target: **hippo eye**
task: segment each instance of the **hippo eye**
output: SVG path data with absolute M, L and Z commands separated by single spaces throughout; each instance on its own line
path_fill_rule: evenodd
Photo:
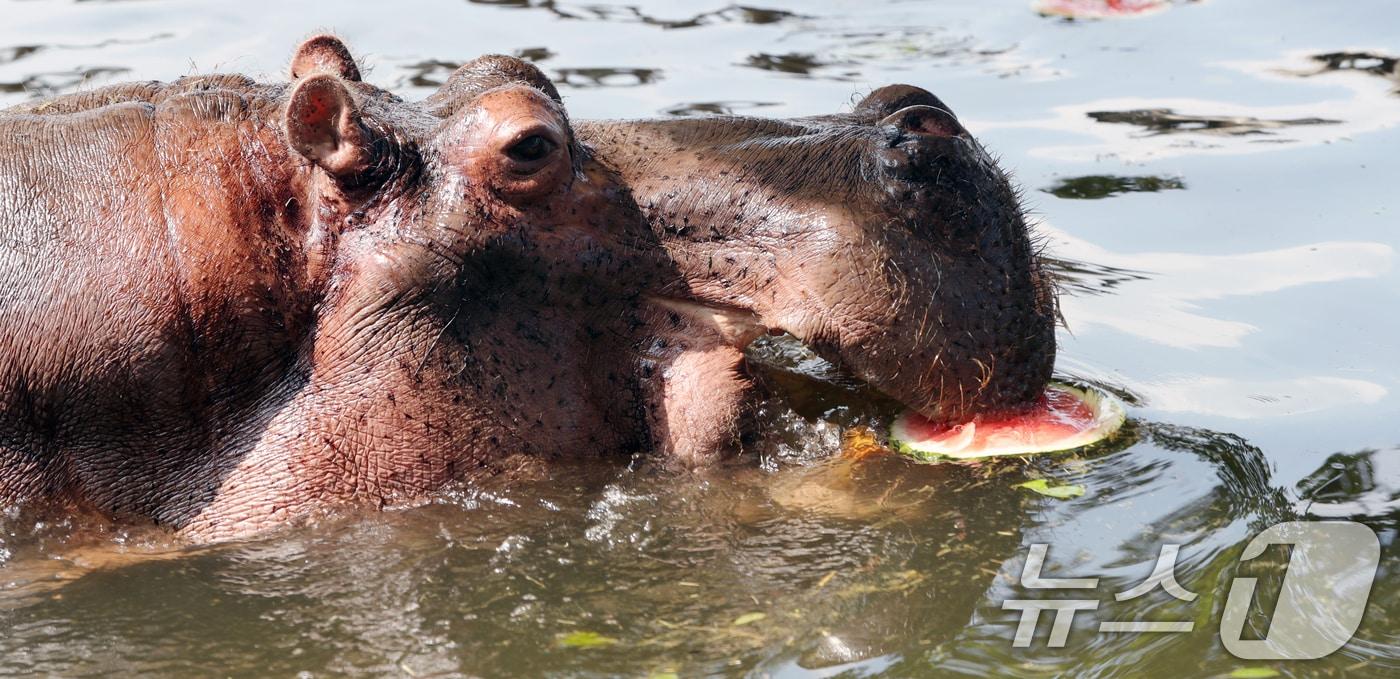
M 506 154 L 513 160 L 523 163 L 536 163 L 547 157 L 557 146 L 553 141 L 541 135 L 536 134 L 527 137 L 511 146 L 506 150 Z

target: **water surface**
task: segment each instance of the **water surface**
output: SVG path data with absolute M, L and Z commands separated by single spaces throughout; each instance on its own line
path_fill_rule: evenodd
M 919 466 L 887 458 L 857 463 L 835 457 L 843 435 L 891 415 L 783 345 L 760 351 L 786 395 L 765 407 L 766 436 L 732 466 L 696 477 L 663 475 L 646 468 L 561 468 L 526 486 L 464 490 L 424 507 L 320 525 L 252 541 L 111 563 L 113 553 L 142 552 L 160 538 L 9 513 L 0 522 L 0 674 L 310 676 L 825 674 L 913 676 L 1225 676 L 1242 669 L 1296 676 L 1393 676 L 1400 671 L 1400 585 L 1395 576 L 1400 461 L 1400 287 L 1395 250 L 1400 244 L 1400 74 L 1400 5 L 1382 0 L 1339 3 L 1220 0 L 1175 3 L 1159 14 L 1121 21 L 1067 21 L 1038 16 L 1024 0 L 898 1 L 612 2 L 529 0 L 349 3 L 1 1 L 0 105 L 117 81 L 232 70 L 276 80 L 300 37 L 330 27 L 348 39 L 373 81 L 410 98 L 424 97 L 460 63 L 491 51 L 531 58 L 556 79 L 575 118 L 734 114 L 780 116 L 832 113 L 881 83 L 908 82 L 929 88 L 950 104 L 1022 184 L 1066 290 L 1059 375 L 1115 391 L 1131 404 L 1129 428 L 1112 444 L 1075 456 L 968 466 Z M 1241 568 L 1242 545 L 1267 525 L 1299 516 L 1360 518 L 1380 532 L 1384 558 L 1365 621 L 1350 645 L 1322 661 L 1238 661 L 1216 637 L 1226 585 L 1237 575 L 1277 574 L 1284 554 Z M 1017 616 L 1002 601 L 1041 596 L 1017 584 L 1031 543 L 1051 544 L 1047 573 L 1099 578 L 1100 610 L 1078 617 L 1065 648 L 1012 648 Z M 1176 577 L 1198 600 L 1184 603 L 1159 593 L 1119 603 L 1111 596 L 1146 579 L 1163 543 L 1182 544 Z M 1195 620 L 1189 634 L 1097 635 L 1098 620 Z M 1012 487 L 1032 477 L 1085 486 L 1084 496 L 1058 501 Z

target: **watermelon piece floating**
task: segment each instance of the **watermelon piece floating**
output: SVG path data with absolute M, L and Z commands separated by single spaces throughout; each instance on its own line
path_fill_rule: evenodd
M 1164 10 L 1171 5 L 1170 0 L 1034 0 L 1031 5 L 1035 11 L 1046 16 L 1056 16 L 1077 19 L 1104 19 L 1128 16 L 1138 16 Z
M 932 422 L 911 409 L 900 415 L 891 426 L 891 442 L 897 451 L 915 458 L 929 461 L 947 458 L 966 459 L 1058 452 L 1076 449 L 1101 441 L 1119 429 L 1127 417 L 1120 401 L 1105 393 L 1094 389 L 1083 389 L 1061 384 L 1051 384 L 1035 407 L 1026 412 L 999 416 L 979 416 L 968 422 L 952 425 Z

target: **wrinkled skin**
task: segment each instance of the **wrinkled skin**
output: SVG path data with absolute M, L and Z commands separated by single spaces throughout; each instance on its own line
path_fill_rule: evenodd
M 406 503 L 455 482 L 514 472 L 555 455 L 607 455 L 653 450 L 684 465 L 704 465 L 735 449 L 757 392 L 744 367 L 743 348 L 761 333 L 788 332 L 874 386 L 930 415 L 954 419 L 1024 405 L 1041 392 L 1053 361 L 1053 299 L 1038 273 L 1026 229 L 1005 178 L 939 101 L 904 85 L 876 91 L 849 114 L 790 121 L 732 118 L 580 124 L 578 143 L 552 84 L 532 66 L 508 57 L 484 57 L 462 67 L 432 98 L 413 104 L 359 81 L 360 70 L 338 39 L 320 35 L 302 44 L 291 64 L 292 85 L 260 85 L 238 75 L 111 87 L 0 111 L 0 503 L 54 500 L 173 527 L 192 539 L 223 538 L 281 524 L 334 506 Z
M 1021 409 L 1041 396 L 1054 364 L 1054 291 L 1042 272 L 1015 194 L 1001 170 L 940 100 L 923 89 L 897 84 L 871 92 L 850 113 L 785 121 L 736 117 L 579 123 L 579 136 L 620 173 L 683 276 L 685 283 L 663 294 L 689 325 L 718 329 L 708 340 L 689 339 L 688 354 L 669 359 L 677 365 L 665 403 L 692 421 L 710 422 L 710 440 L 695 440 L 703 428 L 674 432 L 668 442 L 683 458 L 705 459 L 725 435 L 714 423 L 734 415 L 749 395 L 739 374 L 744 344 L 762 332 L 788 332 L 820 355 L 887 394 L 933 419 L 962 421 L 981 413 Z
M 619 173 L 678 271 L 678 281 L 648 290 L 642 314 L 649 320 L 640 337 L 649 428 L 655 444 L 667 457 L 702 466 L 735 449 L 756 394 L 744 364 L 743 349 L 760 334 L 789 333 L 825 358 L 931 419 L 958 423 L 982 413 L 1016 411 L 1040 398 L 1054 368 L 1056 311 L 1053 285 L 1042 271 L 1016 195 L 1007 178 L 946 105 L 926 90 L 904 84 L 874 90 L 849 113 L 785 121 L 727 116 L 696 119 L 597 121 L 577 123 L 579 136 L 605 164 Z M 543 80 L 532 68 L 506 57 L 490 56 L 467 64 L 427 101 L 436 115 L 449 115 L 483 77 L 504 73 Z
M 114 87 L 30 104 L 0 114 L 0 502 L 58 502 L 171 527 L 194 539 L 216 539 L 251 532 L 342 504 L 376 506 L 413 500 L 452 482 L 496 474 L 554 454 L 595 455 L 642 449 L 646 432 L 632 354 L 622 350 L 639 321 L 635 296 L 666 270 L 661 250 L 622 187 L 577 144 L 555 93 L 506 74 L 486 79 L 442 118 L 363 82 L 340 41 L 321 36 L 305 43 L 292 63 L 292 85 L 260 85 L 240 76 L 212 76 Z

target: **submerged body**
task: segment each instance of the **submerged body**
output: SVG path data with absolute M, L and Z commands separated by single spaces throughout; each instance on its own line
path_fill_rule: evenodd
M 626 357 L 607 350 L 631 324 L 631 289 L 611 282 L 645 277 L 626 250 L 646 243 L 647 233 L 620 188 L 576 147 L 558 102 L 525 82 L 496 82 L 443 121 L 334 71 L 313 68 L 292 86 L 258 84 L 238 76 L 191 77 L 172 84 L 130 85 L 59 99 L 0 115 L 0 295 L 0 497 L 6 501 L 57 500 L 172 526 L 197 537 L 247 532 L 338 503 L 386 504 L 423 495 L 453 480 L 500 472 L 524 456 L 638 448 L 637 404 L 623 378 Z
M 1053 360 L 1053 301 L 1037 273 L 1024 223 L 1004 177 L 952 117 L 914 87 L 879 89 L 851 114 L 784 122 L 721 118 L 698 121 L 617 121 L 583 124 L 579 143 L 549 80 L 521 60 L 489 56 L 463 66 L 433 98 L 415 104 L 358 81 L 360 71 L 338 40 L 318 35 L 299 48 L 287 86 L 227 75 L 112 87 L 0 111 L 0 502 L 58 502 L 166 525 L 199 540 L 238 535 L 344 505 L 379 506 L 418 499 L 453 482 L 506 473 L 557 456 L 608 456 L 652 450 L 688 465 L 702 465 L 736 449 L 757 391 L 743 366 L 743 346 L 762 333 L 788 332 L 879 389 L 934 418 L 1021 407 L 1040 393 Z

